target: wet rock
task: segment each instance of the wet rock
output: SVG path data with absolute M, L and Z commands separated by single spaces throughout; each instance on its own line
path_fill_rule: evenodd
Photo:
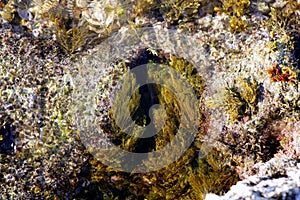
M 214 194 L 208 194 L 205 199 L 208 200 L 212 199 L 217 200 L 223 200 L 246 199 L 258 199 L 262 200 L 273 199 L 278 199 L 289 200 L 300 199 L 300 163 L 294 160 L 281 158 L 274 158 L 266 163 L 260 163 L 254 166 L 254 169 L 257 170 L 257 174 L 249 177 L 244 180 L 240 181 L 235 185 L 223 196 L 218 196 Z

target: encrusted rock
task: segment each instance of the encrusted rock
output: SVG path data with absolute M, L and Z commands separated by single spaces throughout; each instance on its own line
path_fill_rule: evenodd
M 205 199 L 208 200 L 218 200 L 257 199 L 264 200 L 275 199 L 292 200 L 300 198 L 300 164 L 297 160 L 285 159 L 274 158 L 266 163 L 260 163 L 254 166 L 258 170 L 257 174 L 249 177 L 244 180 L 240 181 L 235 185 L 223 196 L 218 196 L 214 194 L 208 194 Z

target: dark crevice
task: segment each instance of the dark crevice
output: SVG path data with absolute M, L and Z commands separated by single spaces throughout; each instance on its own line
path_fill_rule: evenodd
M 0 128 L 0 153 L 3 154 L 13 154 L 15 151 L 15 141 L 16 137 L 15 132 L 13 126 L 7 124 L 1 127 Z

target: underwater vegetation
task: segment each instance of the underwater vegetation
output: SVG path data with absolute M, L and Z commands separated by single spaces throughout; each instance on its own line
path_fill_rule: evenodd
M 239 179 L 237 174 L 232 167 L 236 165 L 229 156 L 221 152 L 214 149 L 208 155 L 203 158 L 199 159 L 199 166 L 204 166 L 197 168 L 194 172 L 190 177 L 189 182 L 193 189 L 193 193 L 194 195 L 192 199 L 196 199 L 200 197 L 204 198 L 206 193 L 214 193 L 223 194 Z M 221 157 L 223 158 L 220 160 L 215 158 Z
M 222 153 L 214 149 L 206 156 L 202 158 L 195 157 L 196 152 L 190 150 L 180 159 L 165 168 L 155 172 L 139 174 L 130 174 L 116 171 L 105 166 L 100 162 L 95 160 L 91 161 L 92 169 L 92 180 L 95 185 L 98 185 L 98 193 L 104 195 L 110 195 L 116 198 L 122 199 L 129 198 L 139 199 L 143 198 L 152 199 L 204 199 L 207 193 L 212 192 L 222 194 L 228 190 L 231 185 L 235 184 L 238 179 L 238 177 L 232 166 L 228 157 Z
M 294 133 L 296 129 L 293 128 L 294 119 L 299 116 L 297 95 L 289 101 L 283 95 L 280 101 L 272 104 L 268 108 L 260 102 L 270 97 L 258 82 L 253 79 L 240 79 L 235 80 L 233 85 L 220 89 L 220 91 L 212 101 L 210 106 L 215 106 L 220 108 L 226 112 L 228 116 L 228 123 L 225 123 L 217 139 L 221 144 L 221 150 L 231 152 L 232 160 L 238 164 L 236 168 L 240 178 L 244 178 L 251 174 L 251 168 L 255 163 L 267 161 L 275 156 L 283 156 L 284 152 L 288 155 L 296 157 L 295 155 L 298 151 L 291 139 L 291 135 L 296 138 Z M 288 151 L 288 146 L 294 150 Z M 284 81 L 281 79 L 277 81 Z
M 0 25 L 1 29 L 8 23 L 13 31 L 7 31 L 5 36 L 1 36 L 0 51 L 4 58 L 0 58 L 0 180 L 6 183 L 0 185 L 1 192 L 0 198 L 6 199 L 20 196 L 18 189 L 25 191 L 33 198 L 57 199 L 64 198 L 86 198 L 85 194 L 100 199 L 203 199 L 206 193 L 213 192 L 219 194 L 225 193 L 238 179 L 247 168 L 260 161 L 265 162 L 274 156 L 283 157 L 299 158 L 299 141 L 300 97 L 284 92 L 289 89 L 298 88 L 299 72 L 299 3 L 295 0 L 287 0 L 282 8 L 271 8 L 265 19 L 258 22 L 257 29 L 271 37 L 268 48 L 273 52 L 279 52 L 276 58 L 266 56 L 266 60 L 272 59 L 272 63 L 255 67 L 270 66 L 261 73 L 268 76 L 273 83 L 266 85 L 261 80 L 246 73 L 242 67 L 240 77 L 222 90 L 222 98 L 213 103 L 224 110 L 228 118 L 218 138 L 218 146 L 214 148 L 206 147 L 201 138 L 207 134 L 209 116 L 204 111 L 199 117 L 199 129 L 192 145 L 179 160 L 158 171 L 140 174 L 120 172 L 104 165 L 90 155 L 79 141 L 79 135 L 69 110 L 72 105 L 71 95 L 73 91 L 70 72 L 77 71 L 68 56 L 76 54 L 78 59 L 85 58 L 81 53 L 99 43 L 123 25 L 128 24 L 135 27 L 148 26 L 155 21 L 166 23 L 168 27 L 181 29 L 193 24 L 204 42 L 207 35 L 211 36 L 212 43 L 208 45 L 208 52 L 214 50 L 219 56 L 219 63 L 236 58 L 235 55 L 223 53 L 223 43 L 218 43 L 218 38 L 227 38 L 229 34 L 228 29 L 235 36 L 233 44 L 244 34 L 253 31 L 249 25 L 252 2 L 248 0 L 233 1 L 229 0 L 191 0 L 185 1 L 147 0 L 131 1 L 127 5 L 115 4 L 111 1 L 44 1 L 40 0 L 24 1 L 10 1 L 0 1 L 1 16 L 7 21 Z M 161 149 L 175 137 L 180 123 L 181 110 L 174 94 L 167 88 L 157 85 L 148 85 L 134 91 L 130 99 L 130 116 L 140 127 L 150 123 L 149 110 L 153 103 L 159 104 L 166 110 L 166 120 L 157 109 L 152 110 L 156 128 L 161 128 L 159 134 L 148 139 L 139 138 L 143 133 L 140 129 L 132 130 L 134 136 L 128 135 L 116 125 L 110 111 L 98 111 L 102 118 L 99 123 L 109 139 L 121 148 L 133 152 L 149 152 Z M 168 65 L 185 77 L 193 88 L 200 104 L 192 108 L 202 110 L 201 98 L 206 86 L 204 80 L 193 65 L 183 58 L 162 53 L 156 56 L 143 49 L 143 58 L 139 55 L 129 63 L 119 63 L 119 68 L 130 70 L 136 66 L 153 62 Z M 130 95 L 136 83 L 121 79 L 123 72 L 112 71 L 110 76 L 102 79 L 111 79 L 109 84 L 116 86 L 124 82 L 122 96 Z M 271 105 L 261 106 L 262 99 L 273 98 L 266 95 L 279 86 L 287 86 L 278 100 Z M 197 30 L 201 18 L 209 14 L 208 28 Z M 25 31 L 13 39 L 10 35 L 15 35 L 19 26 Z M 136 24 L 135 18 L 143 20 L 147 18 L 154 21 Z M 119 105 L 117 113 L 123 113 L 125 108 Z M 226 29 L 218 28 L 223 19 Z M 107 97 L 109 102 L 113 90 L 109 90 Z M 147 75 L 156 76 L 154 70 Z M 263 92 L 261 85 L 267 86 Z M 240 47 L 248 44 L 246 40 Z M 167 79 L 171 85 L 174 80 Z M 122 122 L 128 119 L 117 119 Z M 261 31 L 267 28 L 269 32 Z
M 132 5 L 134 15 L 137 17 L 144 17 L 152 14 L 150 13 L 154 11 L 159 8 L 160 6 L 159 1 L 153 0 L 138 0 L 140 1 L 136 1 L 136 3 Z
M 233 86 L 227 86 L 216 99 L 211 101 L 211 107 L 220 107 L 224 109 L 229 116 L 229 120 L 232 124 L 237 120 L 241 120 L 246 116 L 250 117 L 255 114 L 257 110 L 256 106 L 260 93 L 260 89 L 258 84 L 255 80 L 238 78 L 236 82 L 238 83 Z
M 277 65 L 283 65 L 287 73 L 297 73 L 297 63 L 299 63 L 299 56 L 296 52 L 298 48 L 299 34 L 300 30 L 299 27 L 299 17 L 297 13 L 299 8 L 299 3 L 294 0 L 288 0 L 285 5 L 282 9 L 276 8 L 271 7 L 269 15 L 270 15 L 269 19 L 265 20 L 264 24 L 270 31 L 271 40 L 269 44 L 270 51 L 278 51 L 278 56 Z M 274 67 L 273 65 L 273 70 L 275 70 Z
M 133 6 L 135 15 L 143 17 L 147 17 L 155 15 L 162 16 L 165 21 L 172 25 L 179 25 L 178 28 L 187 29 L 187 23 L 193 23 L 197 26 L 196 20 L 208 14 L 225 13 L 231 17 L 228 23 L 228 27 L 231 32 L 236 33 L 242 32 L 247 28 L 247 24 L 243 16 L 248 13 L 250 4 L 250 0 L 241 0 L 237 1 L 233 0 L 215 0 L 211 1 L 205 0 L 190 0 L 186 1 L 178 0 L 173 1 L 157 0 L 142 0 L 137 2 L 137 4 Z
M 192 86 L 197 97 L 198 98 L 200 98 L 202 91 L 203 93 L 204 82 L 203 78 L 202 78 L 194 67 L 184 59 L 175 56 L 171 56 L 170 59 L 169 65 L 177 71 L 181 73 L 187 80 L 191 86 Z
M 241 32 L 245 30 L 247 25 L 246 22 L 239 18 L 235 16 L 232 16 L 230 19 L 229 24 L 229 28 L 231 32 Z
M 205 133 L 203 126 L 205 123 L 205 115 L 201 114 L 199 121 L 199 129 L 195 140 L 189 149 L 177 160 L 173 163 L 157 171 L 140 173 L 126 173 L 115 170 L 103 164 L 95 159 L 91 160 L 91 177 L 94 185 L 99 185 L 97 190 L 98 194 L 111 196 L 113 198 L 123 199 L 127 198 L 142 199 L 204 199 L 206 193 L 211 192 L 222 194 L 230 188 L 238 179 L 234 166 L 228 155 L 219 151 L 213 147 L 210 152 L 205 152 L 206 147 L 204 147 L 200 139 Z M 181 111 L 175 95 L 167 88 L 157 85 L 150 85 L 146 87 L 141 87 L 133 93 L 131 97 L 129 110 L 131 111 L 133 120 L 141 126 L 149 123 L 148 109 L 154 104 L 159 104 L 165 109 L 166 115 L 166 119 L 155 110 L 153 112 L 153 118 L 155 123 L 155 127 L 162 127 L 158 134 L 149 138 L 138 138 L 142 133 L 138 130 L 132 130 L 135 134 L 127 135 L 117 127 L 112 116 L 108 113 L 109 123 L 102 124 L 102 128 L 108 133 L 109 137 L 114 144 L 126 150 L 134 152 L 149 152 L 158 150 L 162 148 L 172 140 L 177 133 L 180 120 Z M 180 73 L 189 83 L 192 87 L 199 100 L 205 86 L 204 81 L 201 76 L 197 72 L 194 66 L 184 59 L 172 55 L 167 57 L 161 52 L 157 55 L 150 54 L 151 52 L 144 50 L 142 54 L 144 58 L 133 60 L 129 64 L 130 68 L 134 68 L 131 63 L 137 66 L 149 62 L 154 62 L 168 65 Z M 125 80 L 126 84 L 122 85 L 122 96 L 129 94 L 135 84 Z M 150 68 L 148 72 L 148 76 L 156 76 L 156 71 Z M 176 80 L 169 78 L 165 80 L 171 82 Z M 155 159 L 149 158 L 149 162 L 155 162 Z M 200 104 L 199 107 L 193 109 L 200 109 Z M 118 113 L 123 112 L 120 109 Z M 169 151 L 170 155 L 174 153 Z M 166 77 L 168 73 L 166 70 Z
M 222 3 L 218 0 L 211 0 L 213 1 L 205 0 L 171 0 L 173 1 L 165 0 L 139 0 L 132 3 L 124 3 L 126 8 L 132 10 L 132 12 L 127 19 L 127 23 L 136 27 L 141 27 L 142 22 L 149 25 L 149 22 L 154 21 L 166 22 L 167 26 L 171 26 L 176 27 L 179 29 L 186 30 L 189 32 L 193 31 L 198 25 L 197 20 L 207 14 L 212 14 L 216 13 L 214 10 L 215 7 L 221 7 Z
M 236 17 L 240 17 L 247 13 L 248 11 L 248 7 L 249 7 L 251 2 L 248 0 L 236 0 L 238 1 L 230 0 L 221 0 L 222 4 L 222 11 L 225 12 L 230 15 L 236 15 Z
M 222 4 L 222 7 L 217 7 L 216 6 L 215 11 L 219 12 L 223 12 L 230 16 L 229 24 L 228 26 L 230 31 L 234 33 L 238 33 L 243 31 L 246 29 L 247 25 L 246 21 L 243 18 L 244 15 L 248 12 L 249 12 L 248 8 L 249 8 L 251 1 L 249 0 L 221 0 Z
M 87 41 L 88 31 L 86 23 L 80 26 L 76 26 L 73 28 L 67 28 L 65 24 L 60 24 L 56 17 L 55 22 L 55 28 L 54 33 L 56 34 L 58 42 L 66 53 L 69 54 L 75 53 L 77 51 L 81 49 L 79 48 L 86 44 Z
M 277 153 L 274 155 L 275 157 L 290 158 L 297 159 L 299 156 L 300 151 L 299 146 L 299 123 L 297 120 L 297 116 L 289 116 L 278 119 L 277 119 L 270 123 L 266 126 L 267 130 L 273 133 L 274 137 L 275 135 L 280 144 L 280 148 L 279 148 Z
M 239 78 L 230 85 L 228 83 L 226 87 L 221 89 L 213 98 L 210 103 L 213 108 L 218 107 L 227 114 L 227 118 L 223 125 L 222 130 L 217 137 L 217 139 L 221 144 L 219 148 L 227 152 L 231 152 L 233 162 L 237 164 L 236 169 L 240 178 L 244 178 L 246 172 L 246 175 L 253 165 L 253 164 L 262 161 L 264 162 L 272 158 L 281 148 L 278 135 L 268 128 L 269 123 L 279 118 L 277 111 L 269 110 L 263 116 L 256 116 L 262 112 L 261 108 L 258 104 L 265 95 L 259 83 L 255 79 L 251 78 L 245 79 Z
M 192 1 L 194 0 L 182 1 L 178 0 L 176 1 L 162 1 L 161 12 L 164 13 L 164 16 L 167 21 L 172 24 L 176 24 L 175 23 L 179 24 L 194 20 L 198 18 L 199 16 L 199 10 L 201 3 L 201 1 Z
M 36 37 L 45 38 L 54 38 L 60 45 L 63 50 L 68 54 L 75 54 L 87 48 L 91 43 L 94 45 L 100 43 L 103 38 L 107 38 L 112 32 L 119 29 L 121 23 L 125 23 L 120 19 L 128 19 L 124 14 L 124 9 L 121 4 L 110 4 L 108 1 L 103 3 L 99 2 L 88 2 L 65 0 L 61 1 L 25 0 L 17 1 L 13 0 L 9 0 L 2 9 L 1 16 L 11 24 L 11 25 L 21 27 L 23 28 Z
M 192 22 L 198 19 L 208 13 L 212 14 L 214 11 L 214 7 L 218 5 L 219 6 L 221 5 L 220 1 L 216 0 L 211 1 L 205 0 L 185 0 L 187 1 L 177 0 L 170 1 L 164 0 L 139 0 L 134 6 L 133 4 L 133 9 L 136 16 L 145 17 L 154 17 L 154 14 L 158 15 L 161 19 L 161 17 L 169 23 L 173 25 L 182 25 L 188 22 Z

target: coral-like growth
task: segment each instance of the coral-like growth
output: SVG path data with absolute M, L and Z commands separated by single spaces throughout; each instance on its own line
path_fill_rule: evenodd
M 267 72 L 270 75 L 271 81 L 276 82 L 284 82 L 296 84 L 296 80 L 297 76 L 295 72 L 294 72 L 288 67 L 281 65 L 277 65 L 275 62 L 272 69 L 268 69 Z

